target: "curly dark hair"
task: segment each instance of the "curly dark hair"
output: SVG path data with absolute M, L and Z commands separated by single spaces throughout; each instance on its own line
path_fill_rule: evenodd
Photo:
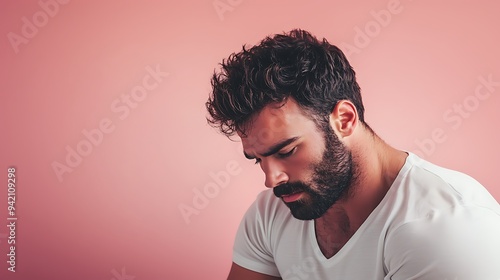
M 245 136 L 245 128 L 252 116 L 261 111 L 267 104 L 283 102 L 290 97 L 314 120 L 328 121 L 328 117 L 339 100 L 350 100 L 356 107 L 360 122 L 369 128 L 364 119 L 364 110 L 359 86 L 356 80 L 354 70 L 341 50 L 324 39 L 321 41 L 308 32 L 300 29 L 295 29 L 287 33 L 264 38 L 259 44 L 248 49 L 244 46 L 241 52 L 232 54 L 220 64 L 222 68 L 220 72 L 214 72 L 211 82 L 213 90 L 205 104 L 210 116 L 206 118 L 208 123 L 229 137 L 240 131 Z

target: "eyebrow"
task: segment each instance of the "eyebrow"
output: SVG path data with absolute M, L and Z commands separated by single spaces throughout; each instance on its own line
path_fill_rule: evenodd
M 293 138 L 286 139 L 274 145 L 268 149 L 269 150 L 263 153 L 262 154 L 263 157 L 267 157 L 272 155 L 276 153 L 286 146 L 296 141 L 299 137 L 291 137 Z M 255 157 L 253 156 L 248 155 L 246 152 L 243 152 L 245 157 L 248 159 L 255 159 Z

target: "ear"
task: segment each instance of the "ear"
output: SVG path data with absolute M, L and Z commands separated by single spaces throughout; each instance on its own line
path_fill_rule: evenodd
M 333 109 L 330 115 L 330 124 L 332 127 L 332 129 L 338 133 L 340 137 L 346 137 L 352 135 L 358 123 L 358 114 L 356 109 L 354 105 L 351 101 L 347 100 L 340 100 Z

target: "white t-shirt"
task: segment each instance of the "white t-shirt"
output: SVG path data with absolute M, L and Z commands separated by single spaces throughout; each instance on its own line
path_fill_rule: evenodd
M 308 279 L 340 279 L 359 280 L 380 279 L 407 280 L 411 279 L 454 280 L 500 280 L 500 206 L 481 184 L 468 175 L 436 166 L 410 153 L 404 165 L 384 198 L 350 239 L 335 256 L 328 259 L 321 252 L 315 236 L 314 221 L 301 221 L 292 216 L 287 206 L 269 190 L 263 191 L 248 210 L 239 227 L 234 246 L 233 262 L 250 270 L 291 280 Z

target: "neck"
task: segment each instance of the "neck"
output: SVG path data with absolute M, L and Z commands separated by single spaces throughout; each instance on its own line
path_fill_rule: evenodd
M 355 143 L 351 143 L 352 156 L 357 168 L 357 175 L 351 187 L 351 193 L 343 200 L 336 203 L 321 217 L 316 220 L 316 224 L 330 226 L 333 232 L 342 229 L 347 236 L 351 236 L 361 225 L 368 217 L 381 201 L 391 186 L 405 162 L 407 155 L 406 153 L 395 149 L 387 144 L 377 136 L 367 131 L 365 136 L 364 134 L 362 141 Z

